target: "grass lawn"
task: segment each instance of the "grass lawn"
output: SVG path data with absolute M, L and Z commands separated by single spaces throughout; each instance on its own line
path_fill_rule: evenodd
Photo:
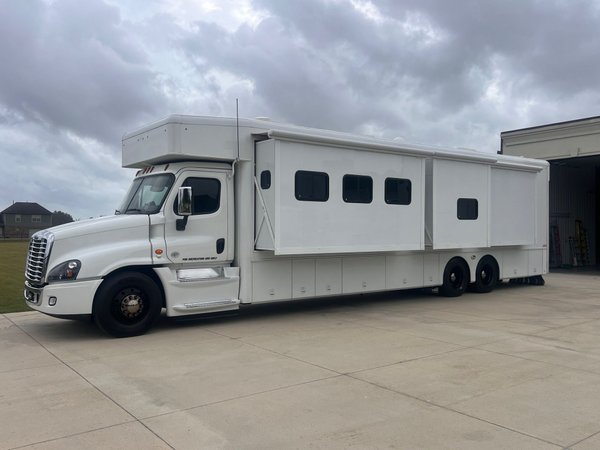
M 10 241 L 0 240 L 0 313 L 16 312 L 29 310 L 25 303 L 23 296 L 24 275 L 26 258 L 28 246 L 28 241 Z

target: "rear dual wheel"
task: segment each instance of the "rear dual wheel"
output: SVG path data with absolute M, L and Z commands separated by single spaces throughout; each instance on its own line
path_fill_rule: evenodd
M 499 269 L 496 260 L 488 255 L 481 258 L 476 269 L 476 279 L 472 286 L 472 291 L 479 293 L 487 293 L 492 291 L 498 283 L 499 277 Z
M 463 294 L 467 287 L 469 280 L 469 268 L 465 261 L 461 258 L 455 257 L 448 262 L 445 268 L 443 276 L 443 283 L 438 292 L 443 296 L 450 297 L 457 297 Z

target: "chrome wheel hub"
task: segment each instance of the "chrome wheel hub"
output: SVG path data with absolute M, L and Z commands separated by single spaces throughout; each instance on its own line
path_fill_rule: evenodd
M 129 294 L 122 298 L 120 305 L 121 312 L 125 317 L 129 318 L 133 318 L 138 316 L 142 311 L 144 307 L 143 301 L 139 295 L 133 294 Z

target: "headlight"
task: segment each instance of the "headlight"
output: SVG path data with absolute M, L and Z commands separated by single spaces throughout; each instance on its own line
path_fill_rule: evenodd
M 76 279 L 81 267 L 81 262 L 78 260 L 70 260 L 56 266 L 49 272 L 48 277 L 48 282 L 57 281 L 68 281 Z

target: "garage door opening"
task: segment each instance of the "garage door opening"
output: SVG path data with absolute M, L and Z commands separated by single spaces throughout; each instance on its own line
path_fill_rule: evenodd
M 550 161 L 549 216 L 550 231 L 549 236 L 549 261 L 551 269 L 563 268 L 592 267 L 597 265 L 597 257 L 600 253 L 600 243 L 597 238 L 600 234 L 600 198 L 597 194 L 600 190 L 600 156 L 590 156 L 561 159 Z
M 549 265 L 551 270 L 572 269 L 594 272 L 600 268 L 600 116 L 502 132 L 500 153 L 511 155 L 547 160 L 550 164 L 549 207 Z

